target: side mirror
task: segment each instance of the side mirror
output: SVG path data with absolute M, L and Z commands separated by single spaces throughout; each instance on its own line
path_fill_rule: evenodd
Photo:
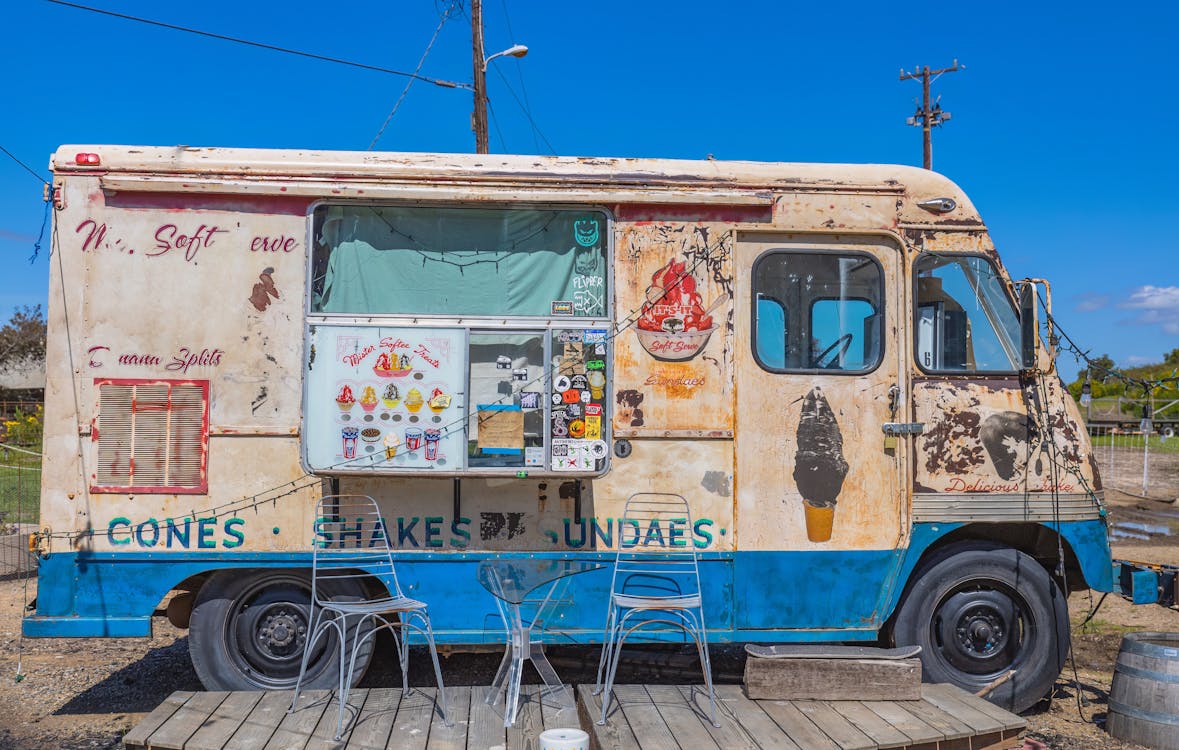
M 1019 286 L 1019 307 L 1021 334 L 1021 368 L 1026 369 L 1034 369 L 1037 364 L 1038 310 L 1035 282 L 1029 281 L 1022 282 Z

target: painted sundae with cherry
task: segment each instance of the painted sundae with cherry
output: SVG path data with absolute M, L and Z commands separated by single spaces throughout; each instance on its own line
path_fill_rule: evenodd
M 687 263 L 673 259 L 653 274 L 636 328 L 640 343 L 651 356 L 664 361 L 681 361 L 691 359 L 704 348 L 716 326 L 710 313 L 722 300 L 715 301 L 708 309 L 704 309 L 695 278 L 688 272 Z
M 374 373 L 381 377 L 403 377 L 412 371 L 411 358 L 408 354 L 398 355 L 392 352 L 382 352 L 378 356 L 373 369 Z

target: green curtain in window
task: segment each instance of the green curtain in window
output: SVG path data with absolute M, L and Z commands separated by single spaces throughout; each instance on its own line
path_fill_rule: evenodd
M 604 316 L 605 264 L 604 260 L 605 218 L 601 213 L 564 210 L 385 207 L 332 207 L 317 211 L 317 253 L 327 252 L 322 288 L 313 301 L 313 311 L 357 314 L 496 315 L 551 316 L 554 302 L 569 302 L 578 316 Z M 575 235 L 578 231 L 583 242 L 596 235 L 596 243 L 585 248 Z

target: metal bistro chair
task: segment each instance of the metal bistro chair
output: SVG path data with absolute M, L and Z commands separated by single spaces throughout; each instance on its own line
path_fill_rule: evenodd
M 335 739 L 339 740 L 343 733 L 345 707 L 359 652 L 381 629 L 389 629 L 394 638 L 402 671 L 403 695 L 408 692 L 409 630 L 416 631 L 424 636 L 428 644 L 439 691 L 439 703 L 444 723 L 451 726 L 450 714 L 435 643 L 426 604 L 405 596 L 399 585 L 386 528 L 374 498 L 362 495 L 333 495 L 322 497 L 316 507 L 312 538 L 313 561 L 310 627 L 290 711 L 294 711 L 310 655 L 319 639 L 334 629 L 339 646 L 338 721 Z M 341 584 L 366 592 L 366 597 L 332 598 L 333 589 L 338 592 Z M 353 635 L 350 658 L 347 634 Z
M 623 643 L 631 633 L 649 626 L 678 628 L 695 642 L 710 700 L 710 721 L 717 727 L 715 698 L 703 611 L 699 572 L 693 536 L 693 526 L 689 505 L 683 496 L 666 493 L 637 493 L 627 500 L 619 528 L 618 548 L 609 601 L 605 635 L 594 693 L 602 693 L 602 712 L 598 724 L 604 724 Z M 634 532 L 634 539 L 628 539 L 626 534 Z

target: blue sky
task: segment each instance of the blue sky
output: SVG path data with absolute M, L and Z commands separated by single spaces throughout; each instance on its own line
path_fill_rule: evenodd
M 527 58 L 495 60 L 488 74 L 492 110 L 491 151 L 585 155 L 921 164 L 920 130 L 904 125 L 921 91 L 917 81 L 899 82 L 899 69 L 964 62 L 967 70 L 943 76 L 933 88 L 954 118 L 934 138 L 934 168 L 958 182 L 976 202 L 1012 275 L 1051 279 L 1057 317 L 1078 342 L 1125 365 L 1157 360 L 1179 344 L 1179 265 L 1176 261 L 1179 197 L 1174 40 L 1179 4 L 1162 2 L 1119 5 L 1078 2 L 898 5 L 873 2 L 582 2 L 484 0 L 487 54 L 521 42 L 531 48 Z M 6 3 L 0 65 L 6 101 L 0 144 L 46 177 L 48 156 L 62 143 L 287 147 L 366 150 L 401 92 L 406 79 L 189 35 L 33 0 Z M 82 0 L 115 12 L 399 70 L 413 70 L 439 21 L 442 0 L 335 3 L 206 0 L 186 4 L 123 0 Z M 0 154 L 0 317 L 6 319 L 14 306 L 45 302 L 48 276 L 47 251 L 28 263 L 44 212 L 39 181 Z M 376 147 L 381 150 L 472 152 L 469 93 L 417 82 Z M 421 74 L 465 83 L 471 80 L 470 28 L 466 15 L 445 23 Z

